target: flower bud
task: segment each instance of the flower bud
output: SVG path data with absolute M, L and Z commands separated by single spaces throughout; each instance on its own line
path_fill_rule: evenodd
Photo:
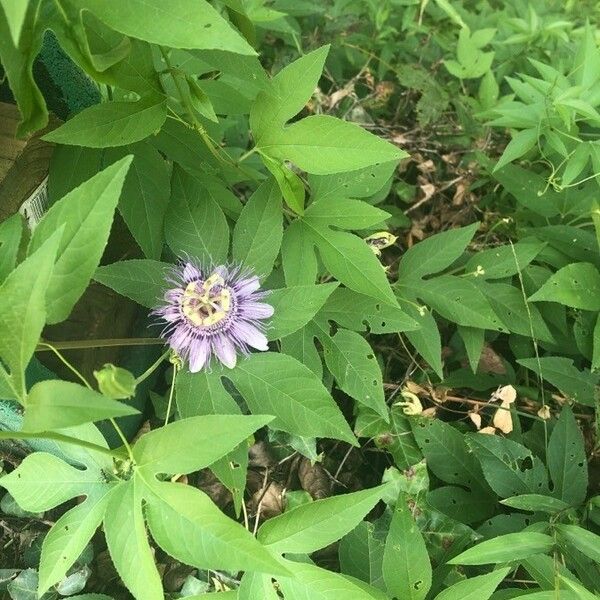
M 135 394 L 136 386 L 136 380 L 133 374 L 124 369 L 109 363 L 103 366 L 100 370 L 93 373 L 98 383 L 99 391 L 106 396 L 113 399 L 125 399 L 130 398 Z

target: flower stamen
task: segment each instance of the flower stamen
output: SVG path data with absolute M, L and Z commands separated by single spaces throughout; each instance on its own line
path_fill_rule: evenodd
M 214 273 L 204 281 L 195 281 L 188 283 L 181 299 L 181 308 L 184 315 L 192 324 L 198 327 L 210 327 L 224 320 L 228 315 L 231 309 L 231 292 L 225 285 L 225 281 L 221 275 Z

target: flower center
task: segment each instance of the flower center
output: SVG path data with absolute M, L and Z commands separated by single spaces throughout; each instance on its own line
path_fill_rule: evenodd
M 194 325 L 207 327 L 212 326 L 222 321 L 228 316 L 232 305 L 231 292 L 225 285 L 224 280 L 217 272 L 204 281 L 189 282 L 184 292 L 181 301 L 181 308 L 185 317 Z

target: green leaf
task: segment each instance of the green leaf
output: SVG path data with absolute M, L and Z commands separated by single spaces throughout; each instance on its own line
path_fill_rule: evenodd
M 47 187 L 50 206 L 68 193 L 92 177 L 103 168 L 103 159 L 105 150 L 101 149 L 86 148 L 78 146 L 66 146 L 60 145 L 55 147 L 50 162 Z
M 560 538 L 573 547 L 595 562 L 600 564 L 600 536 L 588 530 L 576 525 L 557 524 L 556 529 Z
M 430 366 L 440 379 L 443 379 L 443 368 L 441 355 L 442 347 L 440 333 L 435 319 L 430 311 L 419 312 L 414 305 L 406 303 L 404 308 L 408 314 L 419 326 L 416 330 L 410 330 L 406 332 L 406 336 L 410 342 L 421 356 Z M 403 298 L 399 298 L 401 303 Z M 412 298 L 413 301 L 417 299 Z
M 567 600 L 597 600 L 597 595 L 589 591 L 576 581 L 563 575 L 559 575 L 560 582 L 566 587 L 567 591 L 561 591 L 561 598 L 567 595 Z
M 502 155 L 494 167 L 494 171 L 498 170 L 509 163 L 523 156 L 536 145 L 539 134 L 538 128 L 533 128 L 529 129 L 524 129 L 513 135 L 511 140 L 505 149 Z
M 41 432 L 75 426 L 83 423 L 130 415 L 139 414 L 138 410 L 122 402 L 110 399 L 90 389 L 78 384 L 59 380 L 50 380 L 36 383 L 29 392 L 25 405 L 25 411 L 22 428 L 24 432 Z
M 600 274 L 594 265 L 585 262 L 567 265 L 552 275 L 533 295 L 529 297 L 529 301 L 535 302 L 540 301 L 556 302 L 570 307 L 593 311 L 600 311 Z
M 99 490 L 103 484 L 99 482 L 96 473 L 78 469 L 68 464 L 63 460 L 45 452 L 35 452 L 24 459 L 18 469 L 0 479 L 1 485 L 7 489 L 15 499 L 20 507 L 31 512 L 43 512 L 51 509 L 77 496 L 89 493 L 90 487 L 95 487 Z
M 356 331 L 368 331 L 377 334 L 392 333 L 418 329 L 418 324 L 396 305 L 376 300 L 372 297 L 358 293 L 346 288 L 337 288 L 328 299 L 319 314 L 324 320 L 333 320 L 344 328 Z
M 574 187 L 564 189 L 558 192 L 548 185 L 545 177 L 533 171 L 524 169 L 515 165 L 508 165 L 500 170 L 493 172 L 494 176 L 502 185 L 517 201 L 521 205 L 535 213 L 547 217 L 552 217 L 562 212 L 567 213 L 572 207 L 585 200 L 585 196 L 589 196 L 589 191 L 583 190 L 578 190 Z
M 490 486 L 501 498 L 505 498 L 525 494 L 548 494 L 548 480 L 546 470 L 540 459 L 532 454 L 530 450 L 515 441 L 493 435 L 472 434 L 467 437 L 467 442 L 480 463 L 487 482 Z
M 275 259 L 279 253 L 283 232 L 283 220 L 281 200 L 281 194 L 274 181 L 270 180 L 262 184 L 250 198 L 244 207 L 234 229 L 232 255 L 235 262 L 253 270 L 262 278 L 265 278 L 271 273 Z
M 459 326 L 457 329 L 460 336 L 462 338 L 465 349 L 471 370 L 474 374 L 477 372 L 481 356 L 485 341 L 485 330 L 466 326 Z
M 156 542 L 171 556 L 185 563 L 201 569 L 224 569 L 230 571 L 246 570 L 285 574 L 288 570 L 242 526 L 224 515 L 205 493 L 194 487 L 175 483 L 156 483 L 151 486 L 151 493 L 146 495 L 146 512 L 151 533 Z
M 574 82 L 578 85 L 588 88 L 597 82 L 598 67 L 600 69 L 600 54 L 596 42 L 593 27 L 586 21 L 584 36 L 578 46 L 576 55 L 573 62 L 573 70 Z
M 25 19 L 29 3 L 29 0 L 0 0 L 0 4 L 5 14 L 6 19 L 14 45 L 18 47 L 22 28 L 24 24 Z
M 204 263 L 220 264 L 226 261 L 229 248 L 229 229 L 226 219 L 220 206 L 211 196 L 206 194 L 200 181 L 176 165 L 173 171 L 172 182 L 172 198 L 165 217 L 165 234 L 168 245 L 175 254 L 182 255 L 186 254 Z
M 318 84 L 329 49 L 328 44 L 301 57 L 285 67 L 272 79 L 268 88 L 258 96 L 250 111 L 250 125 L 256 142 L 259 146 L 261 137 L 274 126 L 280 127 L 302 110 L 312 95 Z
M 569 185 L 579 176 L 587 165 L 590 157 L 590 146 L 587 142 L 580 141 L 576 147 L 573 153 L 568 160 L 565 166 L 561 180 L 561 185 Z
M 385 539 L 381 539 L 382 535 L 378 535 L 372 522 L 363 521 L 340 541 L 339 548 L 339 557 L 342 574 L 351 575 L 379 588 L 384 588 L 382 570 L 383 555 L 385 544 Z
M 8 583 L 5 588 L 8 593 L 10 598 L 14 600 L 37 600 L 39 597 L 37 593 L 38 583 L 38 575 L 35 569 L 30 568 L 19 571 L 15 570 L 14 572 L 8 571 L 13 575 L 18 574 L 13 579 L 10 575 L 8 578 Z M 7 581 L 4 578 L 3 584 Z M 42 600 L 49 600 L 47 597 Z
M 564 405 L 559 418 L 552 431 L 548 445 L 547 454 L 547 464 L 553 484 L 553 494 L 568 505 L 577 506 L 585 500 L 588 486 L 588 477 L 587 460 L 583 436 L 570 408 Z
M 389 213 L 371 205 L 364 201 L 341 198 L 331 198 L 326 201 L 318 201 L 312 203 L 306 213 L 306 219 L 310 221 L 311 226 L 321 228 L 334 227 L 349 230 L 359 230 L 369 228 L 380 224 L 390 217 Z
M 557 576 L 564 575 L 573 577 L 572 573 L 560 562 L 555 561 L 554 557 L 542 554 L 538 554 L 522 560 L 521 565 L 531 576 L 538 584 L 542 590 L 550 590 L 555 591 Z
M 124 34 L 153 43 L 175 48 L 183 48 L 212 49 L 248 55 L 256 54 L 252 48 L 219 14 L 206 0 L 173 0 L 168 6 L 159 0 L 132 0 L 126 3 L 109 4 L 102 0 L 74 0 L 73 4 L 78 8 L 89 10 L 110 27 Z
M 92 537 L 102 520 L 110 494 L 110 487 L 105 485 L 103 490 L 96 494 L 87 497 L 82 503 L 78 504 L 60 517 L 44 538 L 41 553 L 39 573 L 39 593 L 42 594 L 64 578 L 67 572 L 80 556 Z
M 17 213 L 0 223 L 0 283 L 2 283 L 14 268 L 16 263 L 19 246 L 22 237 L 23 229 L 23 219 L 21 215 Z
M 99 262 L 107 242 L 115 210 L 126 174 L 131 162 L 131 157 L 126 157 L 105 169 L 69 193 L 51 207 L 35 230 L 29 246 L 29 255 L 39 249 L 44 242 L 52 236 L 58 227 L 65 224 L 59 247 L 56 262 L 46 295 L 47 323 L 57 323 L 66 319 L 74 305 L 83 293 Z
M 298 219 L 289 225 L 284 232 L 281 249 L 281 260 L 287 286 L 313 285 L 317 276 L 318 267 L 317 258 L 313 249 L 314 244 L 310 231 L 304 224 L 302 220 Z
M 324 356 L 328 369 L 335 378 L 340 389 L 359 402 L 376 412 L 387 421 L 389 417 L 383 387 L 382 373 L 373 350 L 367 341 L 358 333 L 343 329 L 339 329 L 331 338 L 328 332 L 328 326 L 320 338 L 324 348 Z
M 280 600 L 278 596 L 270 576 L 255 572 L 246 572 L 241 579 L 235 600 Z M 221 600 L 219 597 L 214 600 Z
M 176 399 L 180 415 L 184 419 L 197 416 L 221 414 L 226 415 L 241 414 L 241 410 L 236 402 L 222 385 L 221 376 L 216 369 L 210 371 L 204 370 L 193 374 L 188 371 L 179 371 L 176 380 Z
M 140 437 L 133 449 L 133 454 L 141 473 L 152 473 L 183 474 L 197 471 L 210 465 L 234 448 L 258 429 L 271 421 L 273 417 L 258 415 L 251 416 L 239 415 L 204 415 L 176 421 L 158 429 L 153 430 Z
M 86 468 L 90 475 L 95 474 L 97 482 L 104 484 L 106 483 L 105 473 L 112 472 L 114 464 L 112 457 L 94 448 L 90 448 L 69 442 L 55 441 L 55 446 L 63 459 L 73 465 L 79 465 Z M 65 429 L 57 432 L 68 436 L 103 448 L 108 450 L 108 445 L 103 435 L 96 426 L 91 423 L 85 424 Z
M 311 564 L 292 562 L 287 561 L 285 564 L 295 577 L 279 577 L 278 582 L 286 597 L 301 600 L 339 600 L 343 599 L 354 600 L 381 600 L 387 597 L 380 591 L 363 584 L 357 580 L 352 580 L 337 573 L 323 569 Z
M 464 278 L 448 275 L 442 275 L 431 279 L 421 281 L 411 289 L 411 293 L 416 294 L 426 303 L 445 318 L 460 325 L 506 332 L 506 328 L 494 312 L 486 298 L 475 284 Z
M 166 278 L 172 266 L 170 264 L 146 259 L 133 259 L 120 261 L 109 265 L 97 267 L 93 277 L 96 281 L 148 308 L 155 308 L 162 298 L 167 286 Z
M 409 419 L 404 414 L 399 407 L 392 407 L 389 422 L 374 412 L 361 406 L 358 411 L 358 416 L 354 426 L 357 437 L 375 438 L 377 446 L 386 450 L 393 457 L 395 465 L 400 469 L 409 469 L 422 460 L 423 456 L 412 434 Z
M 600 369 L 600 313 L 597 318 L 593 333 L 593 347 L 592 366 L 592 370 L 596 371 Z
M 270 427 L 305 437 L 328 437 L 342 440 L 354 445 L 357 443 L 345 419 L 329 393 L 313 372 L 293 358 L 279 353 L 264 352 L 252 354 L 246 359 L 238 363 L 236 369 L 223 373 L 227 378 L 231 379 L 236 387 L 244 397 L 252 413 L 263 413 L 275 415 L 276 419 L 271 423 Z
M 83 146 L 95 148 L 102 148 L 132 144 L 146 138 L 160 129 L 166 118 L 166 100 L 158 102 L 152 97 L 146 100 L 142 99 L 136 102 L 108 102 L 88 107 L 57 128 L 43 136 L 44 140 L 52 143 Z
M 184 418 L 212 414 L 241 414 L 240 409 L 237 404 L 224 388 L 220 379 L 216 373 L 204 370 L 194 375 L 188 371 L 179 371 L 176 380 L 176 398 L 180 416 Z M 212 464 L 210 468 L 219 479 L 232 493 L 236 511 L 239 515 L 244 497 L 244 491 L 246 484 L 248 460 L 248 441 L 245 440 L 234 449 Z
M 119 209 L 129 229 L 146 257 L 150 259 L 160 259 L 164 242 L 164 218 L 169 203 L 170 189 L 169 171 L 166 163 L 154 147 L 146 143 L 141 143 L 131 146 L 127 146 L 107 152 L 107 161 L 122 157 L 127 154 L 133 154 L 133 160 L 125 180 L 119 204 Z
M 28 258 L 10 273 L 0 288 L 0 356 L 8 371 L 0 364 L 0 370 L 15 394 L 15 398 L 23 400 L 26 393 L 24 375 L 25 369 L 31 358 L 38 343 L 45 321 L 45 301 L 47 289 L 50 283 L 55 259 L 59 243 L 64 230 L 61 226 Z
M 397 161 L 391 161 L 373 165 L 365 168 L 332 175 L 310 175 L 308 179 L 311 189 L 314 202 L 333 199 L 350 198 L 368 198 L 383 188 L 393 175 L 397 165 Z
M 542 379 L 547 381 L 578 403 L 590 406 L 595 406 L 597 394 L 597 385 L 600 375 L 591 373 L 587 368 L 581 371 L 574 366 L 571 359 L 563 357 L 542 357 L 540 358 L 518 359 L 517 362 L 523 366 L 533 371 Z
M 499 246 L 478 252 L 472 256 L 465 266 L 465 273 L 470 273 L 485 280 L 494 279 L 501 279 L 512 276 L 523 270 L 544 248 L 546 243 L 533 239 L 524 241 L 511 245 Z
M 448 500 L 460 498 L 463 504 L 469 501 L 473 505 L 468 514 L 462 517 L 469 519 L 480 520 L 488 516 L 495 500 L 486 484 L 481 467 L 477 459 L 469 450 L 464 435 L 451 426 L 438 419 L 421 419 L 416 422 L 412 422 L 414 436 L 426 460 L 428 468 L 441 480 L 452 485 L 452 488 L 443 488 L 442 496 L 448 505 Z M 435 507 L 442 512 L 449 510 L 441 502 L 435 502 Z M 470 494 L 463 489 L 461 494 L 458 490 L 465 487 L 469 488 Z M 433 503 L 435 495 L 429 501 Z
M 107 545 L 114 565 L 122 581 L 137 600 L 163 600 L 164 596 L 161 579 L 155 565 L 152 551 L 147 538 L 141 501 L 142 497 L 141 489 L 142 484 L 135 475 L 134 478 L 120 483 L 112 491 L 104 519 L 104 528 Z
M 335 282 L 316 285 L 305 285 L 288 287 L 271 291 L 265 301 L 275 309 L 267 333 L 268 340 L 280 339 L 291 334 L 305 326 L 320 310 L 339 285 Z
M 453 485 L 446 485 L 434 489 L 427 494 L 427 503 L 434 509 L 445 515 L 456 523 L 457 522 L 469 524 L 475 523 L 479 523 L 484 519 L 490 517 L 494 510 L 494 502 L 488 493 L 484 491 L 479 487 L 474 487 L 469 490 Z
M 520 533 L 513 533 L 499 536 L 493 539 L 482 542 L 460 554 L 448 562 L 452 564 L 477 565 L 512 562 L 537 554 L 544 554 L 550 552 L 554 546 L 554 541 L 552 537 L 545 534 L 533 532 L 524 532 Z
M 283 197 L 289 208 L 299 215 L 304 214 L 305 195 L 306 191 L 301 178 L 283 163 L 271 159 L 263 153 L 261 157 L 263 162 L 275 179 Z
M 385 545 L 383 560 L 383 577 L 387 591 L 392 596 L 408 600 L 424 600 L 431 586 L 432 580 L 432 569 L 424 540 L 403 494 L 401 494 L 395 507 Z
M 537 340 L 549 342 L 554 342 L 554 338 L 538 308 L 535 304 L 526 303 L 521 290 L 517 287 L 509 284 L 480 282 L 479 287 L 486 296 L 488 301 L 495 313 L 510 331 L 530 338 L 532 329 Z
M 488 600 L 494 591 L 507 575 L 510 569 L 506 568 L 493 571 L 487 574 L 469 578 L 465 580 L 459 581 L 443 591 L 435 597 L 435 600 Z
M 14 20 L 8 20 L 4 11 L 0 11 L 0 60 L 2 64 L 11 90 L 17 103 L 22 118 L 16 130 L 17 137 L 23 138 L 29 134 L 45 127 L 48 122 L 48 113 L 44 98 L 33 77 L 32 69 L 34 60 L 40 49 L 42 41 L 42 27 L 35 25 L 35 5 L 31 3 L 25 17 L 19 45 L 14 44 L 11 32 L 13 28 L 10 23 L 14 24 Z
M 336 541 L 355 528 L 377 503 L 381 498 L 386 486 L 379 487 L 319 500 L 302 505 L 266 521 L 258 531 L 258 540 L 274 552 L 281 553 L 311 553 Z
M 570 506 L 561 500 L 546 495 L 536 494 L 523 494 L 517 496 L 511 497 L 500 501 L 501 504 L 522 510 L 534 512 L 546 512 L 552 514 L 563 511 Z
M 178 120 L 167 119 L 159 133 L 148 140 L 155 147 L 171 161 L 181 166 L 184 170 L 198 178 L 207 176 L 227 175 L 227 167 L 213 156 L 202 138 L 197 132 Z
M 313 115 L 286 127 L 275 126 L 266 130 L 260 139 L 259 149 L 270 157 L 281 161 L 290 160 L 299 168 L 312 174 L 323 175 L 368 167 L 373 164 L 398 160 L 409 155 L 388 142 L 372 134 L 355 124 L 343 121 L 327 115 Z
M 449 230 L 432 236 L 408 249 L 404 254 L 399 264 L 398 280 L 401 284 L 406 280 L 417 280 L 427 275 L 438 273 L 453 264 L 463 253 L 479 227 L 478 222 L 466 227 Z
M 318 248 L 322 260 L 327 270 L 337 279 L 352 290 L 394 305 L 396 301 L 385 272 L 381 264 L 371 250 L 363 240 L 351 234 L 322 227 L 311 222 L 307 214 L 301 225 L 307 229 L 307 233 Z
M 294 358 L 308 368 L 321 379 L 323 375 L 323 365 L 321 356 L 315 345 L 315 341 L 319 332 L 317 325 L 311 322 L 299 330 L 281 339 L 281 352 Z

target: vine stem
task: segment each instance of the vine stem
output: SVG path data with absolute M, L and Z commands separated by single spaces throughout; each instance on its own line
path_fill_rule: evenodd
M 102 446 L 73 437 L 53 432 L 30 433 L 21 431 L 0 431 L 0 439 L 4 440 L 17 439 L 48 439 L 60 442 L 67 443 L 92 450 L 118 459 L 122 459 L 121 453 Z
M 168 356 L 171 351 L 172 350 L 168 349 L 157 359 L 157 361 L 150 366 L 146 371 L 136 378 L 136 386 L 142 382 L 150 376 L 160 365 Z
M 133 455 L 132 449 L 129 443 L 122 430 L 114 418 L 110 418 L 110 421 L 122 442 L 124 447 L 126 450 L 128 456 L 132 463 L 136 463 Z
M 36 348 L 36 352 L 50 351 L 50 345 L 54 349 L 63 350 L 88 349 L 95 348 L 129 346 L 164 345 L 164 340 L 160 338 L 110 338 L 108 339 L 80 340 L 63 341 L 50 343 L 41 341 Z
M 177 90 L 181 102 L 185 108 L 191 123 L 201 137 L 211 153 L 218 161 L 235 166 L 230 159 L 228 160 L 219 154 L 215 144 L 208 134 L 205 128 L 196 117 L 193 107 L 190 103 L 188 98 L 181 86 L 179 79 L 175 76 L 177 69 L 171 65 L 168 53 L 162 46 L 159 46 L 160 52 Z
M 79 380 L 89 389 L 92 389 L 92 387 L 86 379 L 53 345 L 46 342 L 41 342 L 41 344 L 45 346 L 52 351 L 69 370 L 76 375 Z
M 173 372 L 168 401 L 165 419 L 164 425 L 166 426 L 168 424 L 169 418 L 171 412 L 174 393 L 176 377 L 178 371 L 178 367 L 174 363 L 173 368 Z

